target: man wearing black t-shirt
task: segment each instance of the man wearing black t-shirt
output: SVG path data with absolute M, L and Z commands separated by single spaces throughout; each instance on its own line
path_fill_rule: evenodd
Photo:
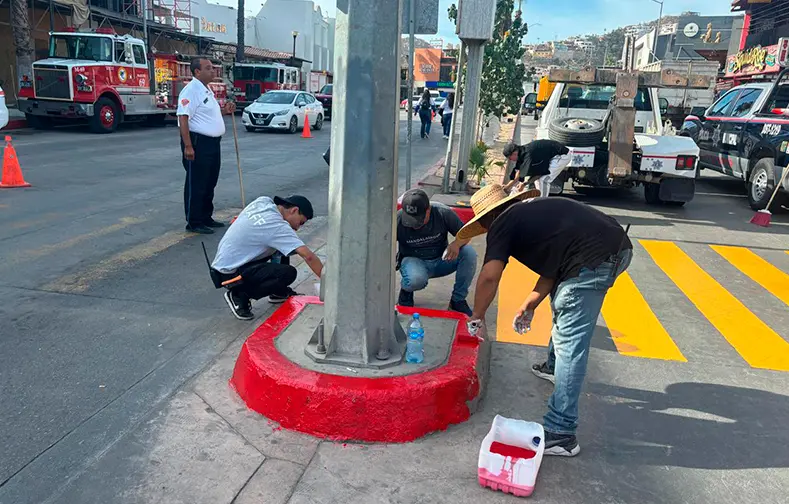
M 397 303 L 402 306 L 414 306 L 414 292 L 425 288 L 430 278 L 443 277 L 455 273 L 455 282 L 448 309 L 470 315 L 472 311 L 466 300 L 467 294 L 476 270 L 476 253 L 472 247 L 466 246 L 469 241 L 457 239 L 449 244 L 448 234 L 456 235 L 463 225 L 459 217 L 448 207 L 439 203 L 432 203 L 425 192 L 418 189 L 406 191 L 402 199 L 402 208 L 397 215 L 397 239 L 399 250 L 401 281 L 401 289 Z
M 501 186 L 485 187 L 471 198 L 476 216 L 457 235 L 466 240 L 488 231 L 485 261 L 477 282 L 473 313 L 468 324 L 473 328 L 480 324 L 495 296 L 505 266 L 511 256 L 541 276 L 516 315 L 514 325 L 532 313 L 549 294 L 553 313 L 552 344 L 547 362 L 534 368 L 535 374 L 556 383 L 548 404 L 550 410 L 544 415 L 545 441 L 545 455 L 575 456 L 581 451 L 575 436 L 578 417 L 578 400 L 585 375 L 591 338 L 606 294 L 616 279 L 629 265 L 632 255 L 632 246 L 625 232 L 615 219 L 587 205 L 566 198 L 541 198 L 528 202 L 516 203 L 508 197 Z
M 511 182 L 504 187 L 508 189 L 519 181 L 524 184 L 522 188 L 534 187 L 540 191 L 542 197 L 550 196 L 550 188 L 552 183 L 571 161 L 568 148 L 559 142 L 552 140 L 536 140 L 524 145 L 508 144 L 503 151 L 504 156 L 515 163 L 515 167 L 511 175 Z

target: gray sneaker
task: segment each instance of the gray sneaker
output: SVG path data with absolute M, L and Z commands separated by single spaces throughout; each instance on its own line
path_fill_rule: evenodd
M 540 364 L 534 364 L 531 369 L 532 373 L 536 376 L 543 379 L 555 384 L 554 370 L 548 367 L 547 363 Z
M 545 431 L 545 445 L 544 454 L 546 455 L 570 457 L 574 457 L 580 453 L 580 448 L 575 435 L 558 434 L 547 431 Z

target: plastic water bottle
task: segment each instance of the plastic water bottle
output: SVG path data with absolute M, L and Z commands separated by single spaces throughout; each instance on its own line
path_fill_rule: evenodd
M 423 346 L 424 330 L 421 324 L 419 313 L 414 313 L 411 321 L 408 327 L 408 334 L 406 350 L 406 362 L 411 363 L 421 363 L 424 359 L 424 350 Z

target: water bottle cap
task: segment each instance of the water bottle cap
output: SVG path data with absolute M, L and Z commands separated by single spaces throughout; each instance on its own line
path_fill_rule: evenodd
M 419 319 L 420 317 L 419 313 L 414 313 L 413 316 L 414 319 Z

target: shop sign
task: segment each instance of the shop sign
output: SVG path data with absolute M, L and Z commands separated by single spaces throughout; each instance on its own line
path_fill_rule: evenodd
M 735 77 L 778 72 L 780 67 L 777 55 L 779 47 L 778 45 L 766 46 L 768 47 L 757 46 L 743 51 L 728 58 L 726 68 L 726 77 Z
M 203 17 L 201 20 L 201 32 L 226 33 L 227 31 L 227 25 L 223 24 L 211 22 L 207 20 Z

